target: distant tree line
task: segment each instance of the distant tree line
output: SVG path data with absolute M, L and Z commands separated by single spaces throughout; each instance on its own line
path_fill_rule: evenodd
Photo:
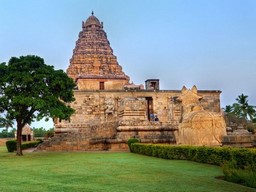
M 11 129 L 13 130 L 9 131 L 10 130 L 8 129 L 13 127 L 13 121 L 9 120 L 10 119 L 5 118 L 2 116 L 0 116 L 0 138 L 14 138 L 15 136 L 16 129 Z M 2 127 L 2 132 L 1 130 Z
M 0 138 L 14 138 L 15 136 L 16 129 L 12 129 L 11 131 L 7 131 L 7 129 L 3 129 L 0 133 Z
M 34 137 L 46 137 L 44 138 L 52 137 L 54 134 L 54 128 L 48 129 L 46 129 L 42 127 L 40 128 L 33 128 Z
M 53 136 L 54 134 L 54 128 L 48 129 L 42 128 L 43 127 L 39 128 L 34 128 L 32 129 L 34 134 L 34 137 L 36 138 L 40 137 L 38 138 L 48 138 Z M 14 128 L 9 131 L 5 128 L 1 131 L 0 132 L 0 138 L 14 138 L 15 136 L 16 129 Z

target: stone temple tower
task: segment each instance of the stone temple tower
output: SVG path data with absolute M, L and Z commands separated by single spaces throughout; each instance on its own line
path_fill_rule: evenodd
M 129 85 L 129 77 L 122 71 L 122 67 L 118 64 L 116 56 L 113 53 L 113 51 L 107 38 L 107 34 L 103 29 L 103 23 L 99 21 L 97 17 L 95 17 L 93 11 L 92 14 L 85 22 L 82 22 L 82 30 L 79 34 L 79 37 L 76 43 L 75 49 L 73 51 L 73 55 L 70 60 L 70 64 L 67 70 L 67 73 L 69 77 L 73 78 L 77 85 L 78 90 L 123 90 L 125 85 Z
M 216 145 L 220 144 L 220 139 L 215 142 L 214 139 L 216 135 L 220 138 L 224 133 L 221 121 L 220 111 L 220 95 L 221 91 L 215 90 L 197 90 L 196 86 L 190 90 L 186 89 L 178 90 L 159 90 L 159 79 L 149 79 L 145 81 L 146 89 L 129 82 L 129 77 L 122 71 L 122 67 L 119 65 L 108 40 L 102 24 L 93 14 L 82 24 L 82 30 L 79 35 L 67 72 L 68 76 L 74 79 L 77 84 L 77 90 L 74 90 L 75 101 L 67 104 L 75 110 L 69 120 L 54 119 L 55 131 L 55 136 L 43 143 L 37 149 L 57 151 L 116 150 L 128 150 L 127 141 L 131 138 L 138 138 L 143 143 L 161 143 L 176 144 L 174 143 L 201 145 Z

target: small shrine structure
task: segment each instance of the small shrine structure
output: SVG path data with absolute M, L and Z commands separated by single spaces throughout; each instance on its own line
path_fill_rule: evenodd
M 33 141 L 34 139 L 34 134 L 32 129 L 27 123 L 22 129 L 22 142 Z M 15 138 L 17 139 L 17 131 L 15 134 Z

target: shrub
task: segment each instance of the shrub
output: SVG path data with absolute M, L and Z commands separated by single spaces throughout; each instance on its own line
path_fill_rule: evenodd
M 190 160 L 198 162 L 222 166 L 223 172 L 225 176 L 226 180 L 246 185 L 250 187 L 256 188 L 256 150 L 254 149 L 241 148 L 221 147 L 216 147 L 194 146 L 177 146 L 165 145 L 145 144 L 137 143 L 132 145 L 131 146 L 131 151 L 137 153 L 157 157 L 168 159 L 185 160 Z
M 24 149 L 22 150 L 27 149 L 37 147 L 37 145 L 41 143 L 41 141 L 31 141 L 29 142 L 25 142 L 21 144 L 21 149 Z M 10 140 L 6 142 L 6 145 L 8 152 L 13 152 L 17 150 L 16 144 L 17 146 L 17 141 L 15 140 Z
M 26 142 L 22 143 L 21 148 L 23 149 L 27 149 L 37 147 L 37 145 L 41 142 L 39 141 L 29 141 L 31 142 Z
M 38 144 L 43 143 L 43 139 L 36 139 L 37 143 L 38 142 L 40 143 Z
M 243 169 L 242 169 L 237 166 L 237 162 L 233 161 L 224 163 L 224 164 L 222 167 L 224 175 L 225 180 L 232 182 L 238 183 L 244 185 L 251 187 L 256 188 L 256 172 L 255 167 L 248 166 Z
M 238 159 L 237 163 L 240 165 L 244 164 L 245 160 L 252 162 L 256 161 L 256 152 L 255 155 L 251 155 L 252 151 L 245 149 L 244 153 L 242 149 L 238 149 L 227 147 L 216 147 L 194 146 L 179 146 L 148 144 L 144 144 L 138 143 L 140 144 L 135 144 L 131 146 L 131 151 L 133 152 L 142 154 L 150 156 L 158 157 L 167 159 L 186 160 L 190 160 L 202 163 L 217 165 L 222 165 L 226 161 L 230 161 L 233 157 Z M 254 156 L 254 160 L 252 159 Z
M 17 141 L 15 140 L 8 140 L 10 141 L 6 141 L 6 145 L 8 152 L 14 152 L 16 149 L 16 145 Z
M 129 148 L 131 152 L 131 145 L 134 143 L 139 143 L 140 141 L 138 139 L 134 138 L 130 138 L 127 143 L 129 147 Z

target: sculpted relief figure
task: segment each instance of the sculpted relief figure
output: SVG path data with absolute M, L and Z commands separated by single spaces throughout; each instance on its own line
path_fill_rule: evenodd
M 106 118 L 110 115 L 114 115 L 115 107 L 114 108 L 115 104 L 115 103 L 113 99 L 114 98 L 107 98 L 105 101 L 105 105 L 104 109 L 105 113 L 105 118 Z
M 224 119 L 222 115 L 218 113 L 211 112 L 204 110 L 200 103 L 200 99 L 203 97 L 198 96 L 196 86 L 193 86 L 191 90 L 190 90 L 185 87 L 182 88 L 181 94 L 178 98 L 179 101 L 181 101 L 183 111 L 182 112 L 182 117 L 181 122 L 179 126 L 179 137 L 178 144 L 197 145 L 221 145 L 222 139 L 225 134 L 226 136 L 226 127 Z

